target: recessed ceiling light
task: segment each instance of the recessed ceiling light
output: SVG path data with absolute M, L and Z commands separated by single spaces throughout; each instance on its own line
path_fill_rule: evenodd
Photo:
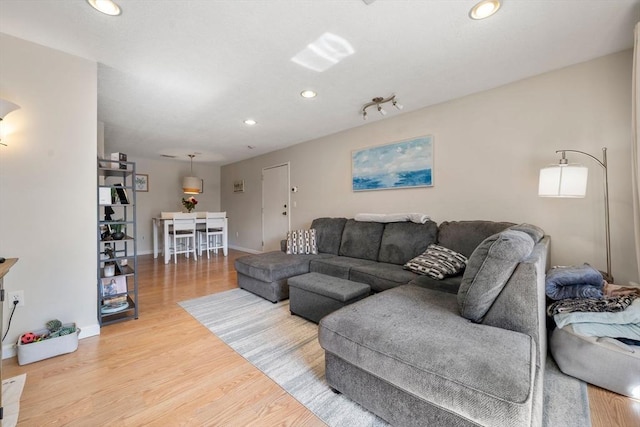
M 121 10 L 119 6 L 111 0 L 86 0 L 90 5 L 97 10 L 105 14 L 112 16 L 116 16 L 121 14 Z
M 301 92 L 300 95 L 305 98 L 313 98 L 317 96 L 317 94 L 315 91 L 311 90 L 305 90 Z
M 500 8 L 501 4 L 500 0 L 484 0 L 476 4 L 471 10 L 469 14 L 470 18 L 477 20 L 484 19 L 491 16 L 497 12 Z
M 257 124 L 257 122 L 255 120 L 251 119 L 247 119 L 243 121 L 245 122 L 244 123 L 249 126 L 252 126 Z

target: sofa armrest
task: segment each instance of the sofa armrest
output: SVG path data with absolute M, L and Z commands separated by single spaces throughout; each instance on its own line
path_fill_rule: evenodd
M 482 321 L 483 324 L 524 333 L 532 337 L 537 345 L 537 360 L 543 367 L 547 350 L 545 300 L 545 281 L 550 243 L 550 236 L 545 236 L 534 247 L 530 255 L 519 263 L 506 285 Z

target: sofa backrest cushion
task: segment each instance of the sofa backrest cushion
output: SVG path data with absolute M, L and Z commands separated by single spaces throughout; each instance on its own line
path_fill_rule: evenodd
M 441 223 L 438 230 L 438 240 L 437 244 L 460 253 L 469 258 L 478 245 L 486 238 L 502 231 L 516 224 L 507 222 L 498 222 L 478 220 L 472 221 L 446 221 Z
M 534 246 L 532 238 L 525 232 L 513 230 L 506 230 L 487 238 L 475 249 L 468 261 L 457 296 L 459 308 L 462 316 L 475 322 L 481 322 L 484 317 L 489 310 L 516 268 L 520 261 L 530 254 Z
M 424 252 L 430 244 L 435 244 L 437 237 L 437 224 L 431 220 L 421 224 L 410 222 L 404 222 L 388 223 L 385 225 L 377 261 L 382 262 L 402 265 Z
M 375 261 L 377 260 L 385 224 L 376 222 L 367 222 L 355 221 L 353 218 L 346 221 L 342 235 L 342 240 L 340 246 L 339 255 Z
M 339 251 L 344 227 L 347 220 L 346 218 L 331 218 L 326 217 L 314 219 L 310 228 L 315 229 L 316 231 L 316 240 L 317 248 L 319 253 L 325 253 L 337 255 Z
M 544 236 L 544 230 L 537 226 L 531 224 L 523 223 L 522 224 L 514 225 L 509 229 L 525 232 L 533 239 L 534 243 L 538 243 Z

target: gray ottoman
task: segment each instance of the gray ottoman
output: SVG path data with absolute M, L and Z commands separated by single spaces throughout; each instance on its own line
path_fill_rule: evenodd
M 289 286 L 290 312 L 317 323 L 326 315 L 347 305 L 364 298 L 370 294 L 370 285 L 351 281 L 313 272 L 290 278 L 288 282 Z

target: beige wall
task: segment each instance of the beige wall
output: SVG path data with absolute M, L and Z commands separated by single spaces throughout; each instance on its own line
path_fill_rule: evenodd
M 182 193 L 182 177 L 190 174 L 190 163 L 186 161 L 181 161 L 170 159 L 148 159 L 129 156 L 128 160 L 135 161 L 137 173 L 149 174 L 149 192 L 137 192 L 137 208 L 136 212 L 138 224 L 137 234 L 138 242 L 138 254 L 144 254 L 153 253 L 153 237 L 152 218 L 160 215 L 161 211 L 182 211 L 183 207 L 181 203 L 182 198 L 191 197 Z M 204 193 L 193 196 L 199 201 L 195 209 L 199 212 L 220 210 L 220 167 L 207 163 L 194 162 L 193 173 L 204 180 Z
M 608 146 L 609 162 L 613 272 L 617 282 L 638 281 L 632 237 L 631 178 L 630 168 L 632 52 L 629 50 L 431 107 L 404 114 L 390 112 L 387 119 L 374 121 L 363 126 L 248 160 L 222 167 L 222 208 L 228 212 L 230 228 L 230 245 L 257 252 L 261 249 L 261 168 L 289 161 L 291 165 L 291 186 L 299 186 L 299 193 L 292 193 L 292 228 L 308 227 L 313 218 L 324 216 L 353 216 L 358 213 L 425 212 L 439 223 L 446 220 L 484 219 L 531 223 L 541 226 L 552 238 L 552 264 L 571 264 L 588 262 L 601 269 L 606 267 L 604 245 L 604 212 L 602 198 L 603 173 L 600 167 L 586 156 L 569 156 L 570 160 L 588 166 L 590 170 L 588 196 L 584 199 L 549 199 L 536 197 L 539 168 L 557 162 L 556 149 L 577 149 L 601 157 L 601 147 Z M 434 135 L 434 186 L 430 188 L 362 192 L 354 193 L 350 187 L 352 150 L 403 140 L 422 135 Z M 246 193 L 232 193 L 232 181 L 245 179 Z M 354 113 L 354 121 L 362 120 Z
M 15 38 L 0 33 L 0 97 L 18 104 L 22 107 L 7 117 L 7 122 L 15 131 L 6 138 L 9 147 L 0 147 L 0 257 L 19 257 L 19 261 L 5 278 L 6 291 L 24 290 L 26 306 L 17 308 L 3 348 L 5 356 L 15 351 L 11 347 L 21 333 L 44 328 L 47 321 L 57 318 L 63 322 L 76 322 L 85 335 L 98 334 L 96 299 L 96 200 L 97 70 L 96 63 Z M 12 304 L 4 302 L 4 321 L 5 329 Z

